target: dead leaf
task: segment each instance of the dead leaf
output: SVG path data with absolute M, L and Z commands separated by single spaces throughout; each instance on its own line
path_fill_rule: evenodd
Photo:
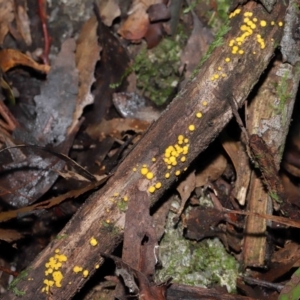
M 117 119 L 108 120 L 104 120 L 98 124 L 93 125 L 89 126 L 86 130 L 86 133 L 91 137 L 95 139 L 99 139 L 99 137 L 111 136 L 114 137 L 118 138 L 122 138 L 122 133 L 131 130 L 135 132 L 139 133 L 143 132 L 148 128 L 149 124 L 148 122 L 139 120 L 137 119 L 127 119 L 115 118 Z
M 33 59 L 17 50 L 13 49 L 4 49 L 0 51 L 0 65 L 4 73 L 11 69 L 19 65 L 27 66 L 36 70 L 44 73 L 48 73 L 50 69 L 50 66 L 41 64 L 39 64 L 33 60 Z
M 224 149 L 230 158 L 235 169 L 236 175 L 236 180 L 234 188 L 232 192 L 234 196 L 240 205 L 244 206 L 246 201 L 246 197 L 250 181 L 251 173 L 248 156 L 242 143 L 238 141 L 234 141 L 227 136 L 222 136 L 222 145 Z
M 9 30 L 9 27 L 11 23 L 14 19 L 14 1 L 12 0 L 0 0 L 0 45 L 2 45 L 5 38 Z
M 94 98 L 90 90 L 92 85 L 95 81 L 94 74 L 95 67 L 98 60 L 100 60 L 100 54 L 101 48 L 98 44 L 97 29 L 98 24 L 97 20 L 95 16 L 93 16 L 84 24 L 77 41 L 76 54 L 75 58 L 79 76 L 79 89 L 77 98 L 76 103 L 76 108 L 73 117 L 73 121 L 71 126 L 69 127 L 68 132 L 72 131 L 74 127 L 78 125 L 78 121 L 81 116 L 83 112 L 84 107 L 93 103 L 94 102 Z
M 195 172 L 193 171 L 183 180 L 181 181 L 177 187 L 177 190 L 180 195 L 181 200 L 180 207 L 175 217 L 174 218 L 174 222 L 177 223 L 181 214 L 184 209 L 185 205 L 191 194 L 194 190 L 196 186 L 196 181 Z
M 9 243 L 13 242 L 22 238 L 23 238 L 23 235 L 18 232 L 19 231 L 8 229 L 0 229 L 0 240 L 5 241 Z
M 58 205 L 67 199 L 76 198 L 85 193 L 97 187 L 98 187 L 106 181 L 109 177 L 105 175 L 104 177 L 103 175 L 101 180 L 98 176 L 98 180 L 99 179 L 97 182 L 93 182 L 82 188 L 76 190 L 72 190 L 66 193 L 41 202 L 33 205 L 24 207 L 19 209 L 4 212 L 0 212 L 0 223 L 3 222 L 16 218 L 20 215 L 38 210 L 48 209 L 54 206 Z
M 29 46 L 32 44 L 32 40 L 30 28 L 30 21 L 25 7 L 18 5 L 17 8 L 16 20 L 17 28 L 18 31 L 21 35 L 27 46 Z
M 223 174 L 225 170 L 227 165 L 227 161 L 225 157 L 221 154 L 219 154 L 202 170 L 196 174 L 196 187 L 200 187 L 206 185 L 210 179 L 210 181 L 214 181 L 217 179 Z
M 107 26 L 110 27 L 115 19 L 121 15 L 121 11 L 117 2 L 115 1 L 117 0 L 103 0 L 99 2 L 99 9 L 102 22 Z
M 201 58 L 207 51 L 209 46 L 213 40 L 213 35 L 210 30 L 206 27 L 204 25 L 200 20 L 196 14 L 192 10 L 193 24 L 193 29 L 191 34 L 181 56 L 181 65 L 179 68 L 179 72 L 182 73 L 185 69 L 185 75 L 184 73 L 185 81 L 181 85 L 185 83 L 191 75 L 192 73 L 198 65 Z
M 148 15 L 147 10 L 150 6 L 156 4 L 163 2 L 160 0 L 148 0 L 144 1 L 138 0 L 134 0 L 128 13 L 128 17 L 123 24 L 119 27 L 118 33 L 124 38 L 132 41 L 136 41 L 142 39 L 145 35 L 148 29 L 150 23 Z

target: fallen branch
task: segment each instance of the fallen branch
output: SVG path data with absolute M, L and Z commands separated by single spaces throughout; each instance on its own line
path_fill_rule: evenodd
M 245 5 L 239 15 L 233 17 L 230 25 L 232 28 L 226 38 L 223 45 L 215 49 L 198 74 L 179 94 L 161 116 L 157 122 L 152 125 L 139 142 L 119 166 L 115 173 L 103 188 L 92 195 L 80 209 L 59 235 L 65 239 L 55 239 L 46 248 L 33 262 L 27 270 L 26 278 L 13 285 L 18 290 L 26 294 L 26 299 L 45 299 L 49 296 L 53 299 L 70 299 L 85 283 L 89 276 L 93 274 L 96 266 L 100 265 L 103 260 L 99 253 L 110 253 L 121 240 L 125 221 L 125 214 L 123 209 L 127 199 L 135 201 L 135 190 L 145 191 L 153 204 L 157 202 L 166 190 L 177 181 L 179 177 L 197 156 L 215 139 L 231 118 L 232 114 L 228 98 L 233 96 L 240 108 L 244 101 L 268 65 L 273 55 L 275 46 L 279 44 L 282 34 L 282 27 L 277 25 L 260 26 L 260 21 L 265 21 L 268 25 L 273 21 L 278 25 L 284 18 L 285 8 L 282 1 L 275 5 L 272 14 L 268 14 L 261 5 L 251 1 Z M 256 39 L 256 34 L 251 34 L 243 47 L 243 52 L 232 54 L 232 48 L 228 46 L 230 40 L 242 34 L 240 28 L 244 12 L 252 12 L 257 19 L 257 27 L 265 42 L 265 46 L 262 50 Z M 45 283 L 45 263 L 54 255 L 57 248 L 68 259 L 63 264 L 61 270 L 63 276 L 61 289 L 54 285 L 49 288 L 50 294 L 41 293 Z M 183 135 L 189 147 L 185 149 L 185 159 L 179 160 L 176 165 L 166 162 L 165 151 L 169 146 L 179 144 L 178 135 Z M 79 265 L 89 273 L 75 273 L 72 268 Z M 145 163 L 149 173 L 148 179 L 142 175 L 140 171 Z M 10 291 L 4 299 L 14 299 L 18 298 Z M 98 243 L 89 243 L 92 237 L 96 239 Z M 135 173 L 132 168 L 138 168 Z M 156 158 L 154 163 L 151 158 Z M 171 169 L 166 168 L 171 164 Z

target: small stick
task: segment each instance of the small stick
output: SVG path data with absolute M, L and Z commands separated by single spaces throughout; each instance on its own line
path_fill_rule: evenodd
M 43 0 L 38 0 L 39 14 L 42 25 L 43 34 L 44 36 L 44 49 L 42 57 L 43 62 L 45 65 L 49 65 L 49 54 L 50 44 L 51 38 L 49 37 L 47 25 L 47 21 L 46 10 L 45 1 Z

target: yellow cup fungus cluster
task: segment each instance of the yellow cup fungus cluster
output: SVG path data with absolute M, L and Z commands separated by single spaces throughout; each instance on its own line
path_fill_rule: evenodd
M 82 270 L 84 269 L 80 266 L 74 266 L 73 268 L 73 272 L 77 274 L 82 272 L 82 276 L 85 278 L 88 276 L 89 272 L 88 270 Z
M 58 288 L 62 287 L 61 283 L 63 276 L 62 272 L 60 270 L 63 264 L 63 263 L 67 261 L 67 257 L 63 254 L 60 254 L 60 250 L 56 248 L 55 252 L 55 255 L 49 258 L 49 261 L 45 263 L 45 269 L 46 267 L 45 274 L 46 277 L 43 282 L 44 286 L 41 291 L 48 294 L 50 292 L 50 288 L 54 286 Z
M 261 50 L 265 49 L 266 43 L 263 37 L 262 38 L 262 33 L 261 29 L 269 25 L 274 26 L 276 22 L 272 21 L 269 23 L 265 20 L 258 20 L 258 18 L 254 16 L 254 13 L 250 11 L 245 11 L 242 16 L 243 20 L 242 19 L 242 24 L 240 27 L 240 34 L 236 37 L 230 40 L 228 45 L 230 49 L 230 53 L 233 55 L 243 55 L 245 52 L 245 43 L 252 35 L 256 34 L 256 41 L 258 45 Z M 220 79 L 226 77 L 226 73 L 220 72 L 223 67 L 219 66 L 216 73 L 211 76 L 210 80 L 212 81 Z M 242 9 L 238 8 L 229 15 L 229 19 L 233 18 L 242 13 Z M 232 60 L 229 56 L 224 59 L 227 64 Z M 283 22 L 278 22 L 279 27 L 283 26 Z M 252 54 L 256 54 L 256 51 L 252 51 Z

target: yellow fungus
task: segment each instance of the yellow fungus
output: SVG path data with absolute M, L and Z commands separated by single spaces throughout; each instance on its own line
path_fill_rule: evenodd
M 253 19 L 253 22 L 257 22 L 258 20 L 255 16 Z
M 201 118 L 202 117 L 202 113 L 201 112 L 197 112 L 196 115 L 197 118 Z
M 267 23 L 265 20 L 261 20 L 260 22 L 260 26 L 263 27 L 264 27 L 268 24 Z
M 184 138 L 184 136 L 183 135 L 179 135 L 178 137 L 178 141 L 185 139 Z
M 187 144 L 189 141 L 188 137 L 187 139 L 186 137 L 184 140 L 184 144 L 185 142 Z M 183 149 L 184 151 L 184 148 L 187 146 L 184 146 Z
M 206 101 L 204 101 L 202 102 L 203 106 L 207 106 L 208 102 Z
M 148 168 L 144 167 L 143 167 L 140 172 L 141 172 L 142 175 L 146 175 L 148 172 Z
M 283 26 L 283 22 L 279 21 L 281 22 L 278 22 L 278 26 L 281 27 Z
M 179 171 L 181 170 L 177 170 L 175 173 L 176 176 L 179 176 L 181 172 Z
M 110 220 L 108 219 L 106 219 L 106 223 L 109 224 L 110 222 Z
M 253 23 L 251 23 L 250 27 L 252 28 L 250 29 L 255 29 L 256 27 L 257 26 Z
M 52 276 L 55 282 L 55 286 L 57 287 L 61 287 L 61 282 L 63 278 L 63 276 L 61 272 L 62 271 L 57 271 L 53 272 Z
M 55 253 L 59 253 L 60 251 L 61 250 L 57 249 L 56 248 Z
M 157 189 L 160 189 L 162 185 L 161 182 L 157 182 L 155 185 L 156 190 Z
M 226 59 L 225 57 L 225 62 L 230 62 L 230 58 L 228 56 Z
M 185 162 L 186 161 L 186 157 L 184 156 L 182 156 L 180 160 L 182 161 L 180 162 Z
M 222 75 L 223 78 L 227 76 L 226 75 L 224 72 Z
M 156 188 L 154 186 L 150 186 L 148 189 L 148 190 L 150 193 L 154 193 Z
M 113 196 L 115 197 L 118 197 L 119 195 L 119 193 L 117 192 L 116 193 L 115 192 Z
M 239 50 L 238 53 L 240 54 L 244 54 L 244 51 L 243 50 Z
M 186 167 L 182 170 L 185 171 L 187 170 L 187 167 Z
M 150 180 L 153 179 L 154 176 L 152 172 L 148 172 L 146 175 L 146 178 Z
M 98 268 L 100 267 L 98 263 L 96 266 L 95 264 L 95 269 L 100 269 Z
M 218 70 L 220 71 L 222 69 L 219 65 Z
M 93 236 L 90 240 L 90 245 L 95 246 L 99 243 L 97 241 Z
M 83 273 L 83 277 L 86 278 L 88 277 L 89 271 L 88 270 L 84 270 Z
M 173 166 L 169 165 L 168 164 L 167 169 L 171 169 L 172 167 Z
M 218 74 L 214 74 L 214 78 L 217 79 L 219 78 L 219 75 Z
M 147 168 L 147 164 L 143 164 L 142 166 L 143 168 Z
M 177 161 L 175 161 L 171 163 L 172 166 L 176 166 L 177 165 Z
M 211 78 L 211 81 L 214 81 L 215 79 L 213 75 Z
M 234 51 L 238 51 L 238 46 L 233 46 L 232 49 Z
M 124 196 L 123 199 L 126 203 L 128 201 L 128 197 L 126 196 Z
M 135 173 L 137 170 L 137 168 L 135 167 L 132 169 Z
M 192 124 L 190 124 L 188 128 L 190 132 L 191 131 L 194 131 L 195 130 L 195 126 Z
M 156 162 L 156 158 L 154 156 L 152 159 L 152 162 Z
M 170 173 L 166 173 L 165 175 L 166 176 L 164 177 L 168 179 L 170 177 Z
M 244 19 L 244 23 L 250 22 L 248 21 L 251 20 L 247 17 L 245 18 Z

